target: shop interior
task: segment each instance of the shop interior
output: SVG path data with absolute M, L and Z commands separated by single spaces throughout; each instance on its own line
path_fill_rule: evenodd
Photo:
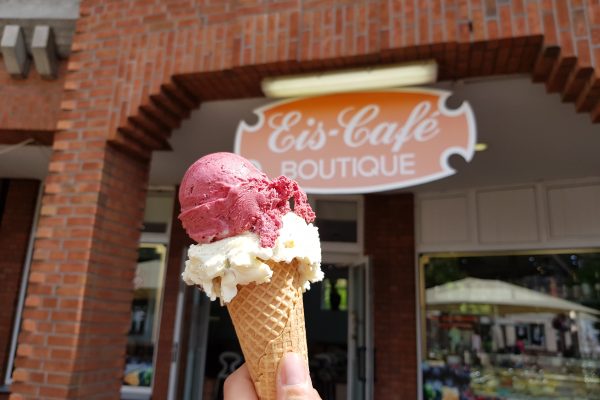
M 424 399 L 560 399 L 600 399 L 600 252 L 596 250 L 573 250 L 566 252 L 518 252 L 511 254 L 447 255 L 422 255 L 421 260 L 421 271 L 423 279 L 422 327 L 425 337 L 423 352 L 423 387 Z

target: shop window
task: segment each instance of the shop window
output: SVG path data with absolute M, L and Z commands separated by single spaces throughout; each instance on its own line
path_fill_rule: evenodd
M 173 208 L 174 198 L 174 192 L 167 190 L 165 191 L 154 191 L 149 194 L 146 200 L 143 229 L 144 238 L 153 241 L 156 237 L 159 241 L 163 240 L 162 235 L 166 235 L 169 233 L 171 222 L 171 216 Z
M 134 296 L 131 309 L 131 324 L 128 334 L 126 354 L 126 362 L 123 383 L 124 387 L 131 388 L 130 392 L 149 393 L 152 385 L 154 357 L 158 338 L 163 280 L 165 268 L 166 244 L 142 244 L 139 249 L 138 260 L 134 282 Z
M 343 253 L 360 253 L 363 248 L 363 200 L 362 196 L 309 196 L 309 200 L 317 216 L 314 223 L 318 228 L 321 241 L 321 246 L 324 253 L 330 252 Z
M 423 339 L 421 353 L 422 357 L 423 399 L 430 399 L 595 399 L 600 398 L 600 251 L 586 251 L 450 256 L 425 255 L 421 257 L 422 298 L 421 313 Z
M 174 191 L 170 189 L 151 189 L 146 198 L 141 242 L 138 252 L 138 261 L 134 278 L 134 294 L 131 306 L 131 322 L 127 337 L 126 360 L 121 393 L 123 400 L 147 400 L 151 398 L 151 390 L 153 382 L 155 357 L 160 326 L 160 321 L 166 261 L 166 256 L 174 202 Z

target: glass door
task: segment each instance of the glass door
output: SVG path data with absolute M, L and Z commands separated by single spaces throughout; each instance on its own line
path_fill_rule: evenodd
M 370 274 L 368 259 L 364 262 L 349 268 L 349 276 L 348 321 L 348 400 L 363 400 L 372 399 L 373 363 L 371 307 Z
M 171 364 L 168 400 L 199 400 L 203 399 L 205 379 L 207 343 L 210 315 L 210 300 L 206 295 L 195 287 L 191 287 L 180 281 L 176 313 L 176 324 L 173 345 L 173 356 Z M 187 260 L 187 248 L 183 250 L 182 260 Z M 185 269 L 185 261 L 182 261 L 181 272 Z
M 311 285 L 311 289 L 304 294 L 304 302 L 310 370 L 313 383 L 323 400 L 372 400 L 373 364 L 370 276 L 368 262 L 364 260 L 358 264 L 324 264 L 325 277 L 324 281 Z M 201 399 L 216 400 L 222 398 L 222 383 L 228 372 L 243 362 L 238 342 L 226 308 L 215 302 L 211 303 L 204 293 L 194 288 L 186 288 L 184 293 L 188 300 L 182 300 L 181 345 L 177 344 L 180 350 L 176 352 L 178 360 L 173 362 L 179 366 L 176 381 L 180 382 L 179 389 L 172 399 L 197 400 Z
M 348 307 L 349 267 L 336 264 L 323 264 L 322 268 L 325 274 L 324 280 L 311 285 L 311 289 L 304 294 L 304 304 L 310 371 L 313 384 L 323 400 L 346 400 L 348 389 L 347 373 L 348 369 Z
M 185 380 L 182 400 L 199 400 L 203 398 L 204 379 L 205 375 L 207 343 L 209 325 L 210 299 L 202 292 L 194 288 L 192 291 L 192 301 L 191 324 L 189 332 L 188 351 L 185 369 Z
M 343 264 L 324 264 L 325 280 L 311 286 L 304 299 L 310 367 L 313 384 L 323 400 L 363 400 L 372 399 L 372 374 L 373 366 L 371 306 L 369 265 L 366 259 L 355 265 Z

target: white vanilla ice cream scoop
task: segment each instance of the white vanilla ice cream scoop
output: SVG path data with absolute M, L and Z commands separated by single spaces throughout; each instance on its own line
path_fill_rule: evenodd
M 282 217 L 282 225 L 273 247 L 261 247 L 260 237 L 255 233 L 249 231 L 210 243 L 193 245 L 189 247 L 188 258 L 185 264 L 186 268 L 182 275 L 183 279 L 187 284 L 200 286 L 213 301 L 220 297 L 221 303 L 229 303 L 237 293 L 237 285 L 246 285 L 251 283 L 262 284 L 270 281 L 273 272 L 266 261 L 291 263 L 295 259 L 297 259 L 304 291 L 310 288 L 310 283 L 319 281 L 323 279 L 323 273 L 320 267 L 321 261 L 321 253 L 319 237 L 317 228 L 293 212 L 289 212 Z

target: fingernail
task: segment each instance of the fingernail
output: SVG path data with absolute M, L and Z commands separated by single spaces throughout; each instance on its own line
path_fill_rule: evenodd
M 298 354 L 294 353 L 286 353 L 282 359 L 281 363 L 282 377 L 281 377 L 283 385 L 295 385 L 307 382 L 306 381 L 306 372 L 305 361 L 303 357 Z

